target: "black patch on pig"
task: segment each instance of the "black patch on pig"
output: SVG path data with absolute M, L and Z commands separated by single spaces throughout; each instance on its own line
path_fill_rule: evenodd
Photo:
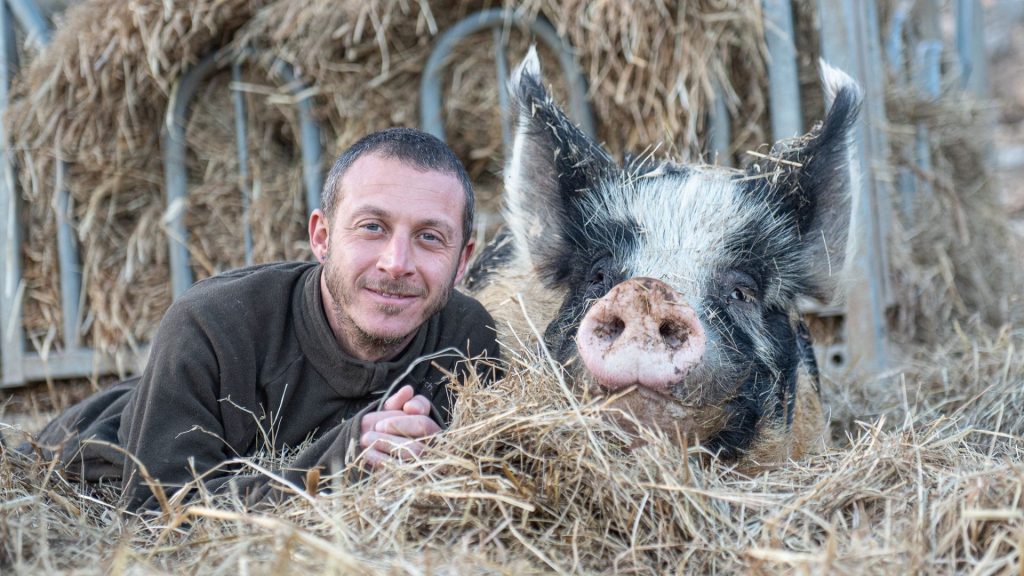
M 818 367 L 810 334 L 806 324 L 802 321 L 798 321 L 796 330 L 797 344 L 801 363 L 815 382 L 816 391 L 820 394 L 819 377 L 820 372 Z
M 859 92 L 853 87 L 840 90 L 823 123 L 801 139 L 776 146 L 769 155 L 782 161 L 765 160 L 753 165 L 736 184 L 749 201 L 762 204 L 770 210 L 776 219 L 787 222 L 799 243 L 783 254 L 791 263 L 781 267 L 786 275 L 786 285 L 792 294 L 805 294 L 829 301 L 835 287 L 831 277 L 831 270 L 841 268 L 844 256 L 849 216 L 849 189 L 848 154 L 851 144 L 850 134 L 856 120 L 860 103 Z M 765 263 L 770 261 L 769 254 L 763 254 Z
M 724 309 L 725 305 L 720 300 L 709 298 L 705 303 L 706 309 L 715 311 L 716 322 L 706 324 L 709 328 L 720 332 L 720 337 L 727 339 L 730 345 L 723 347 L 723 352 L 730 355 L 729 361 L 750 367 L 748 374 L 735 395 L 725 403 L 726 422 L 720 431 L 704 443 L 711 452 L 725 459 L 736 459 L 748 450 L 765 418 L 773 420 L 781 420 L 787 416 L 785 408 L 793 395 L 797 379 L 797 369 L 800 359 L 795 335 L 785 311 L 778 309 L 768 309 L 764 311 L 764 323 L 768 337 L 775 347 L 773 357 L 776 372 L 757 360 L 752 339 L 747 335 Z
M 463 287 L 470 291 L 476 291 L 489 283 L 496 271 L 505 268 L 514 255 L 514 248 L 512 234 L 507 228 L 503 228 L 484 248 L 474 260 L 467 270 L 462 282 Z
M 590 220 L 577 223 L 572 237 L 574 241 L 573 252 L 564 259 L 563 263 L 567 271 L 567 291 L 559 311 L 545 329 L 544 342 L 555 358 L 562 363 L 567 362 L 576 352 L 575 339 L 580 323 L 594 301 L 606 295 L 614 286 L 632 276 L 624 267 L 624 261 L 637 249 L 641 228 L 635 223 L 605 220 L 592 216 Z

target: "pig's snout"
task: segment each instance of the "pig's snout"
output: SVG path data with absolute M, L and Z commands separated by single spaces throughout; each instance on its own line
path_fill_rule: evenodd
M 594 304 L 582 320 L 577 337 L 577 346 L 581 359 L 600 387 L 612 392 L 636 384 L 664 393 L 672 385 L 681 381 L 685 375 L 701 361 L 706 347 L 705 333 L 693 308 L 674 290 L 662 281 L 650 278 L 634 278 L 621 283 Z

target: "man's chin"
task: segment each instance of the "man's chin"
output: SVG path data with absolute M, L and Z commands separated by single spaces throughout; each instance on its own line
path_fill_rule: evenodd
M 389 346 L 393 346 L 401 343 L 411 336 L 422 325 L 422 321 L 411 320 L 406 322 L 395 322 L 396 318 L 392 315 L 384 319 L 372 319 L 368 322 L 360 323 L 359 330 L 361 339 L 365 341 Z M 367 329 L 370 325 L 374 329 Z

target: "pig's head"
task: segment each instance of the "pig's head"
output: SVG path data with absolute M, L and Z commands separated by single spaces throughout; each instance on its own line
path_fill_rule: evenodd
M 577 383 L 600 395 L 617 396 L 616 405 L 671 434 L 693 435 L 726 457 L 744 452 L 766 420 L 792 419 L 798 366 L 807 353 L 801 341 L 795 300 L 803 294 L 829 300 L 844 256 L 849 208 L 851 132 L 860 102 L 859 88 L 846 74 L 822 65 L 830 107 L 824 122 L 809 134 L 772 152 L 775 158 L 744 172 L 717 167 L 635 162 L 619 168 L 604 149 L 577 129 L 545 92 L 535 54 L 530 54 L 510 80 L 518 121 L 513 152 L 506 169 L 506 215 L 516 256 L 550 290 L 562 296 L 560 307 L 544 331 L 545 344 Z

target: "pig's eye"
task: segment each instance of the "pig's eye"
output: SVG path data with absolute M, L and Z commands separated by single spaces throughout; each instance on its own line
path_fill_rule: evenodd
M 755 281 L 749 274 L 736 270 L 731 270 L 724 273 L 720 280 L 724 289 L 722 293 L 728 303 L 756 303 L 758 298 L 758 294 Z
M 729 296 L 730 301 L 745 302 L 753 302 L 753 296 L 748 291 L 743 289 L 739 287 L 735 287 L 732 291 Z

